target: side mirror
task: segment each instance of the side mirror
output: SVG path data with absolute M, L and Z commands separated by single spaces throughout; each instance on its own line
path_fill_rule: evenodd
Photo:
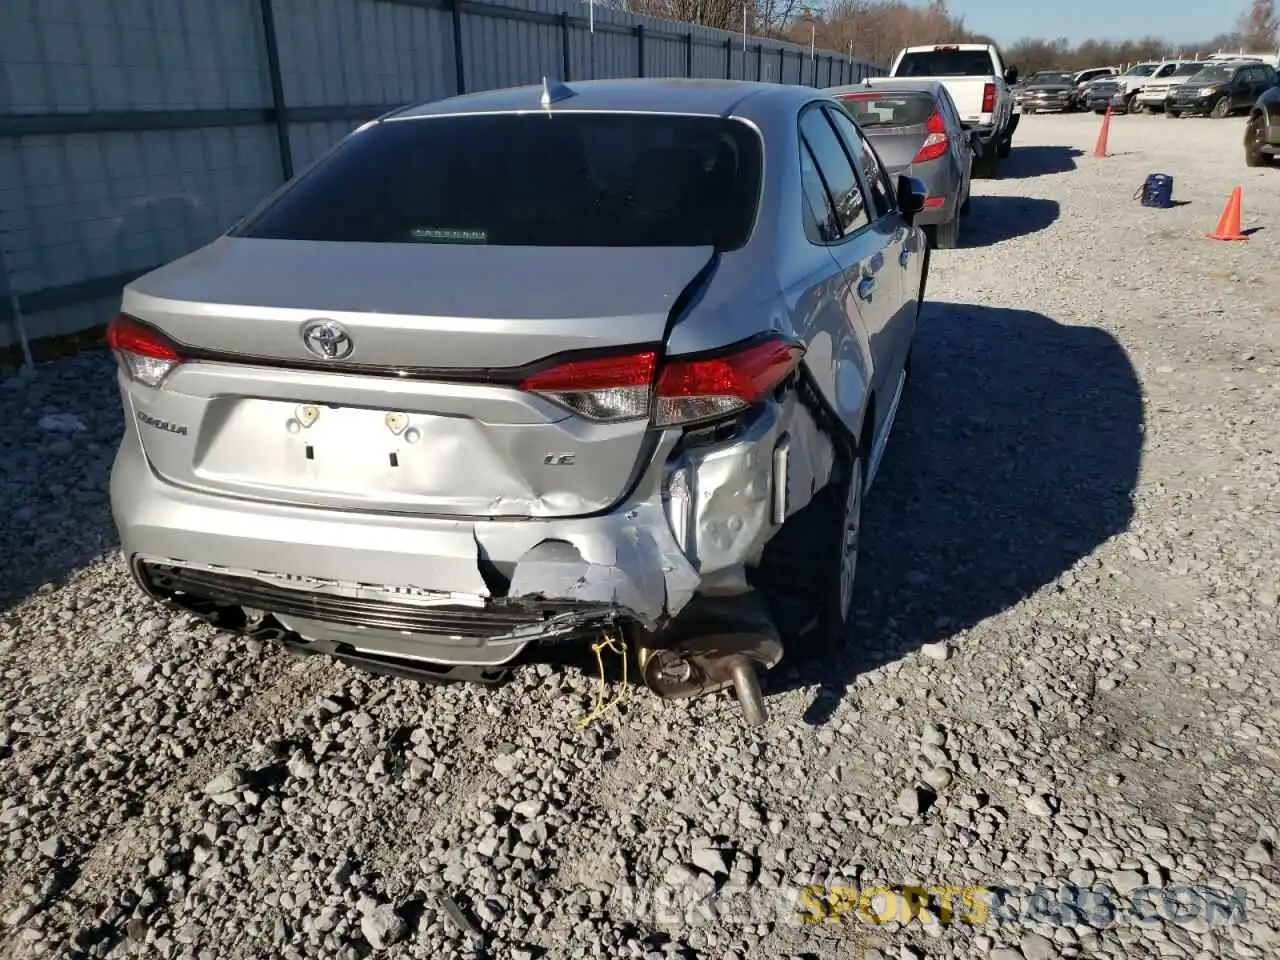
M 1004 78 L 1006 83 L 1010 85 L 1017 83 L 1019 75 L 1019 70 L 1015 67 L 1010 67 L 1005 72 Z
M 896 189 L 898 208 L 904 220 L 909 224 L 913 224 L 916 217 L 924 208 L 928 193 L 927 186 L 919 179 L 904 174 L 899 176 Z

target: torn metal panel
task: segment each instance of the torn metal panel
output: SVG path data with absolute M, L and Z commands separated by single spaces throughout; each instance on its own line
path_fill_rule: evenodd
M 668 469 L 664 503 L 673 534 L 689 560 L 704 577 L 718 571 L 757 561 L 765 544 L 787 517 L 806 506 L 830 477 L 834 456 L 833 444 L 794 395 L 773 406 L 741 436 L 723 444 L 690 450 Z
M 572 523 L 557 525 L 557 539 L 542 540 L 517 560 L 507 597 L 539 597 L 614 604 L 652 628 L 666 616 L 674 616 L 691 598 L 698 584 L 698 576 L 671 538 L 662 536 L 667 524 L 660 508 L 645 502 L 625 512 L 621 522 L 594 531 L 591 524 L 583 524 L 581 532 L 574 531 Z

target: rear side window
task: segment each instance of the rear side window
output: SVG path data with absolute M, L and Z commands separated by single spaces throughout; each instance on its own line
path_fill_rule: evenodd
M 873 206 L 877 216 L 886 215 L 894 209 L 893 193 L 884 169 L 870 144 L 850 119 L 837 111 L 831 110 L 831 119 L 853 155 L 857 158 L 862 170 L 862 179 L 871 195 Z
M 801 182 L 804 198 L 805 231 L 810 240 L 823 243 L 832 242 L 840 238 L 842 229 L 808 145 L 802 138 L 801 147 Z
M 944 50 L 909 52 L 904 55 L 894 75 L 905 77 L 960 76 L 989 76 L 996 72 L 989 52 L 985 50 Z
M 762 147 L 758 133 L 745 124 L 725 118 L 609 113 L 564 113 L 554 114 L 497 114 L 384 121 L 353 135 L 236 233 L 244 237 L 339 242 L 624 247 L 712 246 L 729 251 L 746 243 L 754 223 L 761 189 Z
M 802 115 L 800 123 L 803 142 L 810 150 L 820 176 L 825 185 L 838 219 L 841 236 L 846 236 L 869 223 L 863 195 L 849 157 L 821 108 L 811 108 Z

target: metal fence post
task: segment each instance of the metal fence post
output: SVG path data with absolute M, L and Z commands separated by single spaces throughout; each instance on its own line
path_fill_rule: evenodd
M 460 95 L 466 93 L 465 68 L 463 48 L 461 9 L 461 0 L 450 0 L 450 5 L 455 62 L 456 84 L 456 93 Z
M 635 31 L 637 43 L 638 71 L 637 76 L 641 78 L 645 77 L 645 29 L 643 24 L 636 24 Z
M 779 60 L 779 83 L 785 83 L 785 48 L 780 46 L 778 50 Z
M 269 78 L 272 98 L 274 119 L 278 143 L 279 158 L 284 181 L 288 181 L 292 177 L 294 172 L 279 53 L 278 39 L 274 21 L 273 0 L 259 0 L 260 15 L 262 20 Z
M 757 58 L 757 81 L 763 80 L 763 43 L 757 43 L 756 48 Z
M 725 79 L 732 79 L 732 39 L 726 39 L 725 44 L 726 59 L 725 62 Z
M 564 82 L 568 82 L 571 78 L 571 54 L 569 14 L 563 11 L 559 16 L 561 29 L 562 53 L 562 69 Z
M 689 30 L 686 35 L 686 75 L 691 79 L 694 75 L 694 34 L 692 30 Z

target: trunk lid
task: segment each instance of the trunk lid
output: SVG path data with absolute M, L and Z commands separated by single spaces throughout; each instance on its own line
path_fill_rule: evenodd
M 470 517 L 581 515 L 607 509 L 626 493 L 638 461 L 650 451 L 648 419 L 597 424 L 543 398 L 518 388 L 513 370 L 571 350 L 617 350 L 661 343 L 672 306 L 714 255 L 710 247 L 663 248 L 376 244 L 224 238 L 126 287 L 122 309 L 177 342 L 184 360 L 157 390 L 130 382 L 127 395 L 147 457 L 160 475 L 181 485 L 240 497 L 322 507 Z M 302 329 L 316 319 L 337 322 L 346 338 L 334 359 L 304 340 Z
M 924 123 L 905 127 L 896 127 L 891 130 L 878 131 L 874 128 L 869 128 L 864 131 L 872 142 L 883 163 L 891 175 L 908 172 L 914 158 L 929 135 Z

